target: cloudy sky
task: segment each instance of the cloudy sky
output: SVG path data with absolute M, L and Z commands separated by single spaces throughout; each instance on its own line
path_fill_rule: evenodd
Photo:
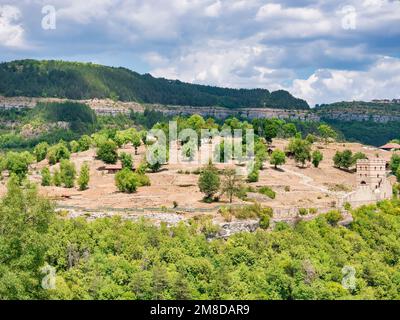
M 88 61 L 107 65 L 127 67 L 138 72 L 195 83 L 232 87 L 279 89 L 287 89 L 296 96 L 306 99 L 311 105 L 346 100 L 370 100 L 376 98 L 400 98 L 400 0 L 287 0 L 281 1 L 247 0 L 19 0 L 0 0 L 0 62 L 25 58 Z M 55 30 L 51 13 L 51 5 L 55 10 Z

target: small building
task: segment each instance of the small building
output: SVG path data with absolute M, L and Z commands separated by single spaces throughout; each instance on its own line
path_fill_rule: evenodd
M 390 151 L 395 151 L 400 150 L 400 144 L 394 143 L 389 143 L 385 145 L 380 147 L 381 150 Z
M 392 184 L 388 177 L 387 166 L 386 160 L 378 158 L 374 159 L 363 159 L 357 161 L 357 188 L 355 191 L 345 195 L 339 202 L 341 207 L 346 203 L 350 203 L 354 208 L 363 205 L 375 203 L 392 197 Z

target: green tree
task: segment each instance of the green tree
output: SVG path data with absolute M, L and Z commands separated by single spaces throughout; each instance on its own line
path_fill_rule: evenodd
M 62 184 L 62 178 L 59 170 L 57 169 L 56 168 L 53 172 L 52 183 L 54 185 L 57 187 L 60 187 Z
M 75 166 L 71 161 L 64 159 L 60 161 L 60 172 L 61 180 L 65 187 L 68 188 L 73 188 L 75 184 L 76 170 Z
M 205 198 L 204 199 L 208 202 L 214 201 L 213 200 L 214 195 L 219 191 L 219 190 L 221 183 L 216 167 L 213 165 L 211 161 L 209 163 L 202 171 L 199 178 L 198 185 L 201 192 L 205 194 Z
M 288 123 L 284 125 L 283 128 L 284 137 L 287 138 L 291 138 L 295 136 L 297 132 L 297 130 L 295 124 L 291 123 Z
M 126 168 L 124 168 L 124 169 L 117 173 L 115 177 L 115 182 L 117 187 L 119 191 L 127 193 L 132 193 L 136 192 L 139 182 L 137 178 L 137 175 L 133 173 L 130 169 Z
M 89 150 L 93 142 L 91 138 L 87 135 L 82 135 L 78 142 L 79 144 L 79 150 L 82 152 Z
M 318 130 L 320 137 L 324 139 L 325 143 L 329 143 L 329 139 L 335 139 L 337 138 L 337 134 L 335 130 L 330 127 L 329 125 L 323 124 L 318 127 Z
M 70 152 L 67 147 L 65 143 L 61 141 L 57 144 L 49 148 L 47 154 L 47 158 L 49 162 L 49 164 L 53 165 L 59 162 L 63 159 L 69 159 L 70 157 Z
M 41 171 L 42 180 L 41 183 L 42 186 L 50 186 L 51 184 L 51 175 L 50 171 L 48 167 L 44 167 Z
M 319 150 L 315 150 L 312 154 L 312 162 L 315 168 L 318 168 L 319 166 L 319 165 L 323 159 L 323 155 Z
M 18 178 L 21 183 L 23 181 L 22 180 L 26 178 L 29 168 L 29 166 L 34 160 L 30 154 L 25 152 L 20 153 L 16 152 L 10 152 L 6 154 L 5 165 L 5 169 L 7 169 L 10 173 L 11 174 L 15 174 Z
M 101 160 L 108 164 L 114 164 L 118 161 L 117 145 L 115 142 L 110 139 L 104 142 L 103 142 L 98 146 L 97 151 L 97 157 Z
M 234 169 L 225 169 L 223 173 L 223 177 L 221 185 L 221 195 L 227 194 L 230 203 L 234 202 L 233 201 L 233 197 L 238 194 L 241 190 L 241 180 Z
M 80 146 L 79 142 L 75 141 L 77 140 L 72 140 L 70 143 L 70 149 L 72 153 L 78 153 L 80 150 Z
M 277 168 L 277 167 L 286 163 L 286 156 L 284 152 L 279 149 L 275 149 L 271 155 L 271 157 L 270 162 L 272 166 L 273 164 L 276 170 Z
M 393 154 L 391 158 L 390 164 L 390 168 L 392 172 L 392 174 L 396 174 L 400 165 L 400 155 L 398 154 Z
M 348 169 L 353 165 L 354 165 L 354 161 L 353 154 L 351 150 L 344 150 L 343 152 L 337 151 L 333 159 L 335 167 L 339 168 Z
M 288 147 L 288 151 L 293 155 L 296 162 L 297 163 L 299 163 L 304 167 L 307 161 L 311 161 L 311 144 L 307 141 L 297 137 L 292 139 L 291 139 Z
M 40 162 L 45 159 L 48 151 L 49 145 L 47 142 L 42 142 L 35 146 L 35 147 L 33 152 L 36 158 L 36 162 Z
M 142 138 L 140 133 L 136 132 L 135 134 L 134 132 L 132 139 L 132 143 L 135 149 L 135 153 L 137 156 L 138 152 L 138 149 L 141 145 L 141 138 Z
M 90 169 L 89 164 L 85 162 L 82 166 L 80 172 L 80 174 L 78 180 L 79 189 L 82 191 L 87 189 L 88 187 L 89 182 L 90 178 Z
M 133 160 L 132 155 L 124 152 L 122 152 L 119 157 L 121 157 L 120 158 L 122 165 L 123 168 L 127 168 L 131 170 L 132 170 L 133 166 Z

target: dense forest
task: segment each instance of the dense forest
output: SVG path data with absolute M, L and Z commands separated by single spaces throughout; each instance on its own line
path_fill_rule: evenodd
M 161 78 L 155 78 L 148 74 L 142 75 L 124 68 L 116 68 L 86 63 L 79 63 L 56 61 L 21 60 L 0 64 L 0 94 L 7 96 L 52 97 L 75 99 L 104 98 L 118 99 L 124 101 L 135 101 L 143 103 L 150 103 L 170 105 L 217 106 L 232 108 L 247 107 L 268 107 L 284 109 L 310 109 L 306 101 L 294 98 L 290 93 L 283 91 L 270 92 L 265 89 L 231 89 L 185 83 L 177 80 L 169 80 Z
M 273 231 L 258 230 L 257 232 L 236 234 L 227 240 L 215 239 L 210 241 L 208 237 L 213 228 L 207 219 L 193 220 L 189 225 L 181 224 L 171 227 L 164 225 L 157 227 L 147 222 L 128 222 L 118 218 L 97 220 L 90 223 L 84 219 L 62 219 L 63 212 L 56 213 L 52 203 L 38 195 L 35 186 L 28 184 L 20 187 L 12 178 L 8 184 L 9 191 L 0 203 L 0 250 L 1 254 L 0 275 L 0 299 L 241 299 L 400 299 L 400 204 L 398 200 L 387 201 L 353 211 L 354 222 L 347 228 L 336 225 L 323 215 L 310 222 L 300 221 L 293 227 L 279 222 Z M 342 270 L 354 270 L 354 283 L 347 290 L 343 284 L 351 284 L 347 273 Z

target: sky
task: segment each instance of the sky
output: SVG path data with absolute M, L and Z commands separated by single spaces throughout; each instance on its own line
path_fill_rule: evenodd
M 113 66 L 122 66 L 141 73 L 149 73 L 155 76 L 195 83 L 237 88 L 265 88 L 271 90 L 284 89 L 305 100 L 311 105 L 341 101 L 400 98 L 400 0 L 292 0 L 276 1 L 248 0 L 19 0 L 0 0 L 0 62 L 29 58 L 91 62 Z

